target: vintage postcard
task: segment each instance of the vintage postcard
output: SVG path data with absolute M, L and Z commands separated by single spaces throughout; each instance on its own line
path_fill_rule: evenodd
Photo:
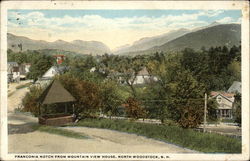
M 249 1 L 107 1 L 56 1 L 1 1 L 1 82 L 0 86 L 1 118 L 1 160 L 151 160 L 249 160 Z

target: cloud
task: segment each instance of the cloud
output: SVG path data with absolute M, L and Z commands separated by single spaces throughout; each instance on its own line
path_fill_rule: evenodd
M 242 17 L 238 18 L 238 20 L 236 22 L 236 23 L 241 24 L 242 20 Z
M 8 31 L 18 35 L 21 35 L 36 39 L 42 39 L 52 41 L 58 39 L 62 39 L 68 41 L 76 39 L 91 40 L 103 41 L 112 48 L 125 44 L 131 43 L 143 37 L 152 36 L 162 34 L 174 29 L 183 28 L 192 28 L 199 27 L 203 25 L 207 25 L 207 22 L 199 19 L 201 16 L 212 17 L 220 15 L 224 11 L 218 10 L 203 10 L 198 12 L 188 14 L 186 13 L 175 15 L 164 15 L 157 17 L 142 16 L 126 17 L 106 18 L 99 15 L 95 15 L 73 16 L 65 15 L 61 17 L 47 17 L 41 12 L 36 11 L 23 14 L 14 11 L 8 12 Z M 231 17 L 221 18 L 221 22 L 231 21 Z
M 184 22 L 188 22 L 195 21 L 201 16 L 209 16 L 209 17 L 218 15 L 223 11 L 201 11 L 199 12 L 190 14 L 174 15 L 166 15 L 159 17 L 148 17 L 144 16 L 140 17 L 133 17 L 111 18 L 105 18 L 98 15 L 87 15 L 79 17 L 73 17 L 66 15 L 63 17 L 55 17 L 49 18 L 45 17 L 43 13 L 39 12 L 31 12 L 27 14 L 19 14 L 16 12 L 9 12 L 9 19 L 15 20 L 17 18 L 25 25 L 28 27 L 35 27 L 33 26 L 44 28 L 48 28 L 57 30 L 59 28 L 68 28 L 66 27 L 76 28 L 83 27 L 94 30 L 96 29 L 115 28 L 127 28 L 144 30 L 146 29 L 150 30 L 165 27 L 169 24 Z M 15 26 L 13 20 L 12 23 L 9 23 L 9 27 Z
M 217 22 L 222 23 L 230 23 L 234 22 L 234 19 L 231 17 L 225 17 L 219 20 L 217 20 Z

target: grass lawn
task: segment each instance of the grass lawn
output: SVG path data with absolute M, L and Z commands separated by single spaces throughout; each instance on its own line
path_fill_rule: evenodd
M 68 130 L 64 129 L 60 129 L 56 127 L 50 126 L 38 125 L 34 125 L 31 127 L 35 130 L 37 130 L 43 132 L 47 132 L 47 133 L 59 135 L 73 138 L 80 139 L 85 139 L 88 137 L 86 136 L 85 135 L 81 133 L 75 132 Z
M 20 89 L 23 88 L 28 87 L 33 83 L 30 82 L 28 83 L 27 83 L 17 86 L 16 89 Z
M 80 126 L 100 128 L 110 129 L 119 131 L 124 132 L 132 133 L 163 141 L 175 144 L 179 146 L 202 152 L 211 153 L 241 153 L 241 141 L 237 139 L 231 138 L 217 134 L 209 133 L 202 133 L 195 131 L 191 129 L 185 129 L 175 126 L 160 125 L 143 123 L 134 122 L 126 120 L 120 120 L 98 119 L 83 119 L 74 126 Z

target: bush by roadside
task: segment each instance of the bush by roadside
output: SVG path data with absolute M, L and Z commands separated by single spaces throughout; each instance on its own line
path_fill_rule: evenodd
M 23 84 L 16 87 L 16 89 L 21 89 L 22 88 L 29 87 L 32 83 L 30 81 L 29 83 Z
M 121 120 L 99 119 L 83 119 L 74 126 L 80 126 L 100 128 L 110 129 L 119 131 L 124 132 L 132 133 L 163 141 L 175 144 L 183 147 L 202 152 L 211 153 L 241 153 L 241 141 L 236 139 L 216 134 L 211 133 L 200 133 L 195 131 L 191 129 L 185 129 L 175 126 L 159 125 L 143 123 L 134 122 L 125 120 Z

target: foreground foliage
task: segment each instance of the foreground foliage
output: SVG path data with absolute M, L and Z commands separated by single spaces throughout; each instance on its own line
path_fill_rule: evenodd
M 210 153 L 241 153 L 241 141 L 233 138 L 229 138 L 229 137 L 216 134 L 207 133 L 203 133 L 197 132 L 191 129 L 185 129 L 175 126 L 157 125 L 155 124 L 139 123 L 123 120 L 98 119 L 85 119 L 76 124 L 76 126 L 81 126 L 101 128 L 110 129 L 119 131 L 124 132 L 133 133 L 155 139 L 175 144 L 179 146 L 203 152 Z
M 39 110 L 38 99 L 42 93 L 43 91 L 43 89 L 39 87 L 33 86 L 34 87 L 30 87 L 30 92 L 28 92 L 22 100 L 22 104 L 24 108 L 23 107 L 22 111 L 27 112 L 31 112 L 34 116 L 38 116 L 39 114 Z

